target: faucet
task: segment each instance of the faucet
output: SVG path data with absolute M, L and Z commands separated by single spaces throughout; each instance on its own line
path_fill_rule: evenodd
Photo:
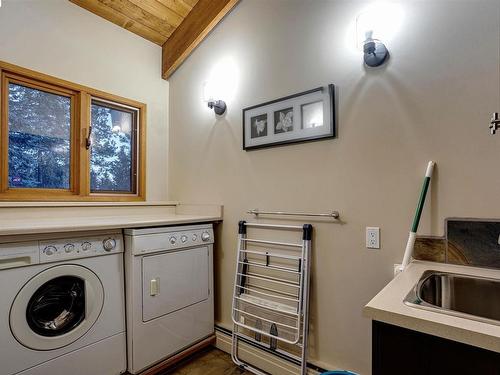
M 500 123 L 499 114 L 498 112 L 494 112 L 490 121 L 490 125 L 489 126 L 491 135 L 495 135 L 497 130 L 500 129 Z

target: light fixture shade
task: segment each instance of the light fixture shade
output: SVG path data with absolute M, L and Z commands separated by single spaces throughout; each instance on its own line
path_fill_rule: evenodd
M 373 4 L 367 9 L 359 14 L 356 19 L 356 40 L 357 48 L 363 51 L 363 59 L 365 64 L 369 67 L 377 67 L 382 65 L 389 59 L 389 52 L 385 44 L 389 40 L 393 37 L 396 33 L 400 26 L 402 13 L 400 7 L 395 4 Z
M 203 83 L 202 94 L 203 100 L 206 104 L 207 103 L 214 100 L 215 99 L 214 95 L 214 91 L 215 91 L 213 86 L 214 86 L 213 82 L 209 81 L 207 81 Z
M 360 13 L 356 18 L 356 45 L 359 50 L 363 50 L 365 42 L 367 39 L 367 34 L 369 34 L 371 38 L 385 44 L 390 43 L 401 27 L 403 15 L 402 9 L 399 4 L 391 3 L 384 4 L 378 3 L 374 3 Z
M 238 66 L 233 58 L 226 56 L 216 61 L 210 70 L 206 80 L 203 84 L 203 101 L 208 104 L 209 108 L 213 109 L 216 114 L 220 116 L 224 115 L 227 109 L 227 105 L 226 102 L 232 100 L 235 94 L 238 80 Z

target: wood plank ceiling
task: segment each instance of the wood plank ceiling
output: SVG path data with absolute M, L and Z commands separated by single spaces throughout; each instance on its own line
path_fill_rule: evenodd
M 68 0 L 73 3 L 150 41 L 163 47 L 163 60 L 162 75 L 166 80 L 192 51 L 230 10 L 237 4 L 239 0 Z

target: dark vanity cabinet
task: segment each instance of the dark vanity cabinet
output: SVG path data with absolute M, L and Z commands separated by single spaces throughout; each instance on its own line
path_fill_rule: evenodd
M 373 321 L 372 326 L 372 375 L 500 375 L 500 353 L 487 350 L 426 334 L 384 323 Z

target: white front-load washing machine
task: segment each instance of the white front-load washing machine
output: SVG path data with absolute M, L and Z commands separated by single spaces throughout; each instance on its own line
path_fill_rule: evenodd
M 123 239 L 120 231 L 87 234 L 70 237 L 64 235 L 34 240 L 25 240 L 21 237 L 14 239 L 19 242 L 0 243 L 0 374 L 5 375 L 51 375 L 60 374 L 83 375 L 116 375 L 126 371 L 126 343 L 124 300 Z

